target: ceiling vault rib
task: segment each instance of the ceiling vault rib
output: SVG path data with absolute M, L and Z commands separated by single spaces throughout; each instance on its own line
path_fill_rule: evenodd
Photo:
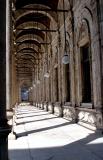
M 53 12 L 68 12 L 70 10 L 64 9 L 66 10 L 62 9 L 44 9 L 32 8 L 21 8 L 17 10 L 28 10 L 26 11 L 31 10 L 36 11 L 40 11 Z
M 55 30 L 51 29 L 37 29 L 37 31 L 50 32 L 57 32 L 59 30 L 57 29 L 53 29 Z M 30 30 L 31 32 L 31 30 L 35 31 L 31 28 L 32 29 L 29 29 L 18 28 L 15 30 L 26 31 L 24 30 L 29 31 Z
M 13 44 L 14 50 L 12 55 L 14 56 L 16 73 L 18 79 L 23 78 L 32 81 L 34 74 L 36 74 L 36 73 L 38 69 L 38 76 L 42 71 L 42 65 L 47 62 L 45 62 L 45 55 L 47 52 L 48 56 L 50 51 L 49 48 L 53 46 L 51 45 L 52 41 L 54 35 L 58 35 L 59 31 L 58 22 L 57 23 L 58 16 L 58 12 L 63 13 L 68 13 L 69 9 L 67 8 L 63 9 L 62 5 L 61 7 L 60 5 L 58 9 L 58 0 L 30 0 L 13 0 L 13 6 L 11 7 L 12 11 L 12 15 L 13 29 L 12 31 L 13 35 Z M 40 78 L 39 75 L 38 78 Z
M 43 42 L 38 44 L 41 45 L 45 44 L 50 45 L 52 43 L 48 42 Z M 15 42 L 20 44 L 23 43 L 27 43 L 25 42 Z M 32 44 L 31 42 L 30 44 Z M 40 53 L 40 52 L 39 51 L 39 53 Z

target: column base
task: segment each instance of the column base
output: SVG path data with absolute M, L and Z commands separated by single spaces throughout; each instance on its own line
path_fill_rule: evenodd
M 49 102 L 48 105 L 48 112 L 52 114 L 54 113 L 54 107 L 53 103 Z
M 40 108 L 38 109 L 44 110 L 44 102 L 41 102 L 40 104 Z
M 65 103 L 63 106 L 63 117 L 68 120 L 74 123 L 77 123 L 78 121 L 76 114 L 76 110 L 75 107 L 71 106 L 71 103 L 67 102 L 69 103 Z
M 47 111 L 48 111 L 48 102 L 44 102 L 44 110 Z
M 59 117 L 63 117 L 63 109 L 60 102 L 55 102 L 54 107 L 54 114 Z
M 16 140 L 16 134 L 12 132 L 8 135 L 8 140 Z
M 97 118 L 96 125 L 97 129 L 102 131 L 103 134 L 103 113 L 102 108 L 97 108 L 96 111 L 96 120 Z
M 11 132 L 11 128 L 7 123 L 7 119 L 0 119 L 0 160 L 8 160 L 8 138 L 7 138 L 10 132 Z

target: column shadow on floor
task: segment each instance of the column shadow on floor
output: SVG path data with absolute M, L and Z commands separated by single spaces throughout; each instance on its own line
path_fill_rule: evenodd
M 87 144 L 97 139 L 102 137 L 102 135 L 93 133 L 94 134 L 91 134 L 82 139 L 79 140 L 71 143 L 69 143 L 69 139 L 68 140 L 68 144 L 67 144 L 63 146 L 46 147 L 24 149 L 10 150 L 9 153 L 10 157 L 13 157 L 10 160 L 13 160 L 13 158 L 16 160 L 21 160 L 23 159 L 28 160 L 27 158 L 29 157 L 30 159 L 37 160 L 102 160 L 103 158 L 103 143 L 99 143 L 99 142 L 95 144 Z M 35 143 L 35 138 L 34 141 Z M 69 138 L 69 136 L 67 137 Z M 49 142 L 48 143 L 49 145 Z
M 71 134 L 67 133 L 66 132 L 66 137 L 67 141 L 66 144 L 59 146 L 61 145 L 55 145 L 55 144 L 51 146 L 49 144 L 50 143 L 48 140 L 48 145 L 46 147 L 44 142 L 44 148 L 43 145 L 38 147 L 39 146 L 34 145 L 34 147 L 30 146 L 30 144 L 28 144 L 28 149 L 25 149 L 25 146 L 22 147 L 22 149 L 13 149 L 9 150 L 9 154 L 10 160 L 24 160 L 22 159 L 29 160 L 70 160 L 102 160 L 103 158 L 103 135 L 99 133 L 94 133 L 90 134 L 84 138 L 78 139 L 80 140 L 75 140 L 75 137 L 71 136 Z M 20 138 L 25 137 L 23 136 L 29 137 L 29 134 L 38 133 L 42 136 L 45 131 L 51 131 L 51 129 L 54 134 L 57 127 L 61 132 L 61 127 L 65 126 L 69 126 L 74 123 L 67 121 L 69 122 L 64 122 L 64 123 L 46 127 L 41 128 L 37 129 L 30 130 L 20 133 L 17 134 L 17 140 Z M 44 112 L 43 114 L 31 115 L 26 115 L 26 117 L 19 117 L 21 118 L 34 117 L 38 116 L 37 117 L 44 115 L 50 115 L 47 111 L 47 113 Z M 44 116 L 44 119 L 39 119 L 35 121 L 35 119 L 33 122 L 39 121 L 44 121 L 50 119 L 54 119 L 57 117 L 49 118 L 45 118 Z M 32 135 L 32 140 L 34 143 L 35 145 L 35 136 L 33 137 Z M 24 124 L 32 122 L 33 121 L 29 121 L 22 124 Z M 101 141 L 97 139 L 102 138 L 102 141 Z M 70 139 L 72 139 L 72 140 L 70 143 Z M 59 133 L 60 132 L 58 132 L 57 137 Z M 19 123 L 20 126 L 22 123 L 22 121 L 20 125 Z M 67 137 L 68 135 L 68 139 Z M 52 140 L 52 137 L 51 138 Z M 64 138 L 65 140 L 65 137 Z
M 51 118 L 47 118 L 35 120 L 29 121 L 25 121 L 18 123 L 17 121 L 16 125 L 21 125 L 27 123 L 25 124 L 35 122 L 44 121 L 52 119 L 58 119 L 60 117 L 53 117 Z
M 23 114 L 24 115 L 35 113 L 46 112 L 44 111 L 40 110 L 42 111 L 38 111 L 34 112 L 36 111 L 30 112 L 23 112 L 17 113 L 18 116 Z
M 53 129 L 61 127 L 68 125 L 73 124 L 72 122 L 65 122 L 67 123 L 63 123 L 58 125 L 53 126 L 55 125 L 48 127 L 42 128 L 34 130 L 27 131 L 20 133 L 17 134 L 16 137 L 19 138 L 29 134 L 38 133 L 36 132 L 41 132 Z
M 17 119 L 25 118 L 30 117 L 39 116 L 46 115 L 50 115 L 50 113 L 45 113 L 36 115 L 34 114 L 35 115 L 23 116 L 19 116 L 21 117 L 16 116 Z

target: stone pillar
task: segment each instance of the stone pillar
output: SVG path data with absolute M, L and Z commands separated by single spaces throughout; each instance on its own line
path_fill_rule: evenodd
M 15 59 L 15 55 L 12 55 L 12 61 L 10 62 L 12 62 L 11 66 L 12 64 L 11 69 L 11 106 L 14 107 L 16 102 L 17 102 L 17 92 L 16 94 L 17 90 L 17 81 L 16 72 Z
M 10 74 L 10 4 L 9 0 L 8 0 L 6 4 L 7 8 L 6 6 L 6 106 L 7 110 L 10 109 L 10 76 L 9 78 Z
M 101 104 L 101 108 L 97 109 L 97 126 L 100 130 L 101 128 L 103 133 L 103 0 L 99 0 L 98 2 L 97 0 L 98 8 L 98 12 L 99 16 L 98 14 L 99 20 L 99 26 L 100 40 L 100 55 L 101 65 L 100 63 L 101 67 L 101 95 L 102 99 L 100 100 L 102 101 Z
M 19 80 L 17 78 L 16 85 L 16 93 L 17 91 L 16 96 L 16 103 L 20 102 L 19 101 L 19 86 L 18 88 L 19 84 Z
M 21 91 L 20 82 L 19 80 L 19 84 L 18 87 L 19 85 L 18 89 L 19 87 L 18 91 L 18 95 L 19 103 L 21 103 Z
M 101 0 L 99 0 L 99 7 L 98 8 L 99 16 L 100 30 L 100 41 L 101 45 L 100 43 L 101 47 L 101 66 L 102 72 L 101 70 L 102 74 L 101 77 L 102 75 L 102 106 L 103 104 L 103 1 Z
M 32 72 L 32 88 L 33 86 L 32 95 L 32 101 L 34 105 L 34 82 L 35 84 L 34 77 L 34 69 Z
M 10 128 L 7 123 L 6 112 L 6 0 L 1 0 L 0 3 L 0 16 L 1 14 L 0 19 L 0 160 L 8 160 L 8 142 L 7 138 L 10 131 Z
M 53 95 L 53 68 L 52 64 L 53 62 L 53 57 L 51 57 L 51 81 L 50 79 L 51 83 L 51 102 L 53 103 L 54 102 Z

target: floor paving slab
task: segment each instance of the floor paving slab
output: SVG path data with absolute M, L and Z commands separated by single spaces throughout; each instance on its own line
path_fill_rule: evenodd
M 95 132 L 77 124 L 74 124 L 65 119 L 58 117 L 43 110 L 39 110 L 38 108 L 28 105 L 30 106 L 19 106 L 16 110 L 16 126 L 14 127 L 14 131 L 15 131 L 17 135 L 17 139 L 15 140 L 9 140 L 8 144 L 9 150 L 9 160 L 103 160 L 103 135 L 99 133 L 95 133 Z

